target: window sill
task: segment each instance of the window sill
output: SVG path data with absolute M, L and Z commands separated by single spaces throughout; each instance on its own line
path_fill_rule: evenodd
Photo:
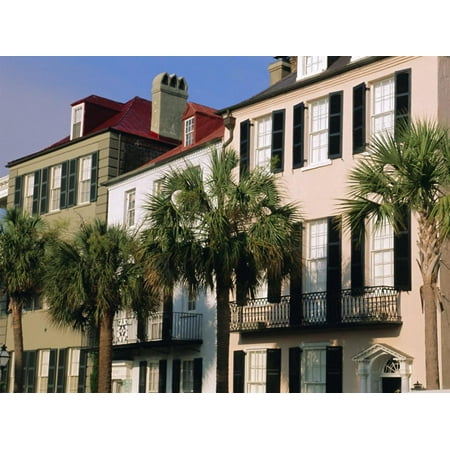
M 327 160 L 317 163 L 313 165 L 306 166 L 301 168 L 301 171 L 307 171 L 322 167 L 331 165 L 332 164 L 332 160 L 331 159 L 327 159 Z

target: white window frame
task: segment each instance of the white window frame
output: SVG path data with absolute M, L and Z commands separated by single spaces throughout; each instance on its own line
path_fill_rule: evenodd
M 58 211 L 60 208 L 61 179 L 62 164 L 58 164 L 50 168 L 50 199 L 49 210 L 50 212 L 54 211 Z
M 194 125 L 195 127 L 194 117 L 190 117 L 184 121 L 184 145 L 187 146 L 194 144 Z
M 136 188 L 125 191 L 125 211 L 124 224 L 128 227 L 133 227 L 136 222 Z
M 153 183 L 153 195 L 155 196 L 159 195 L 162 189 L 163 179 L 161 178 L 156 180 Z
M 29 174 L 25 175 L 24 181 L 23 210 L 27 212 L 31 215 L 32 214 L 33 206 L 34 184 L 34 173 Z
M 38 377 L 38 381 L 37 392 L 46 393 L 48 386 L 49 365 L 50 355 L 50 350 L 44 349 L 45 350 L 40 350 L 38 354 L 39 356 Z
M 266 382 L 267 360 L 267 349 L 252 349 L 246 351 L 245 378 L 245 393 L 266 393 Z
M 71 140 L 77 138 L 82 137 L 83 133 L 84 117 L 84 103 L 80 104 L 72 107 L 71 116 L 71 129 L 70 138 Z M 79 123 L 79 133 L 75 133 L 74 131 L 76 125 L 78 125 Z
M 327 56 L 299 56 L 297 59 L 297 80 L 320 73 L 327 69 Z
M 328 145 L 329 123 L 329 100 L 327 96 L 308 103 L 310 112 L 309 117 L 309 154 L 307 163 L 307 167 L 310 168 L 330 164 L 330 160 L 328 156 Z
M 181 393 L 192 393 L 194 388 L 194 360 L 183 360 L 181 363 Z
M 371 132 L 372 136 L 380 136 L 389 133 L 393 133 L 395 120 L 395 81 L 394 77 L 389 77 L 372 83 L 371 92 L 372 92 L 371 101 Z
M 255 167 L 259 167 L 261 168 L 270 170 L 271 155 L 272 123 L 272 115 L 267 115 L 256 119 L 255 150 Z
M 87 155 L 79 158 L 79 162 L 78 185 L 78 204 L 85 204 L 90 202 L 90 189 L 91 185 L 92 163 L 92 155 Z
M 328 222 L 326 218 L 308 222 L 307 227 L 307 251 L 305 288 L 305 292 L 321 292 L 326 290 L 326 283 L 328 251 Z
M 148 373 L 148 382 L 147 384 L 149 393 L 158 393 L 159 391 L 159 375 L 160 377 L 159 368 L 159 362 L 157 361 L 150 361 L 149 360 L 147 369 Z
M 379 228 L 372 223 L 372 229 L 370 241 L 370 248 L 371 286 L 394 286 L 394 233 L 393 228 L 388 221 L 384 221 Z
M 301 392 L 310 393 L 326 393 L 326 352 L 327 344 L 315 343 L 307 344 L 302 346 L 301 378 L 302 386 Z

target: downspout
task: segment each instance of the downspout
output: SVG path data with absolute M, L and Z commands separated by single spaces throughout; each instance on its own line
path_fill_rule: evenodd
M 229 134 L 229 138 L 223 144 L 222 148 L 223 150 L 230 144 L 233 139 L 234 135 L 234 131 L 236 119 L 232 116 L 230 110 L 226 110 L 227 116 L 223 119 L 225 128 L 228 130 Z

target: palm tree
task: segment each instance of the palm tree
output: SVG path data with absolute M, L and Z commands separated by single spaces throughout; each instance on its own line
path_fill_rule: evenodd
M 44 230 L 44 223 L 39 216 L 31 216 L 27 213 L 16 209 L 8 209 L 0 225 L 0 278 L 3 290 L 9 299 L 8 309 L 12 312 L 12 318 L 14 342 L 14 392 L 23 392 L 23 345 L 22 312 L 23 307 L 34 298 L 40 296 L 42 285 L 42 278 L 44 267 L 44 259 L 45 247 L 51 235 Z
M 217 310 L 217 349 L 216 392 L 228 392 L 228 375 L 230 308 L 229 302 L 232 289 L 237 289 L 239 297 L 251 293 L 259 281 L 267 274 L 278 281 L 287 274 L 291 255 L 290 250 L 296 241 L 294 230 L 299 217 L 296 207 L 291 204 L 282 205 L 280 192 L 273 175 L 266 171 L 260 170 L 244 174 L 237 182 L 234 175 L 238 164 L 238 157 L 233 150 L 212 150 L 210 164 L 206 171 L 190 164 L 183 170 L 171 170 L 166 174 L 159 194 L 150 196 L 147 202 L 147 228 L 143 235 L 148 261 L 154 273 L 159 272 L 168 290 L 178 281 L 186 282 L 194 289 L 205 285 L 215 290 Z
M 155 307 L 155 299 L 149 286 L 144 282 L 142 266 L 140 262 L 137 239 L 121 226 L 108 226 L 104 221 L 96 220 L 92 223 L 83 223 L 71 242 L 60 240 L 54 242 L 50 247 L 47 260 L 48 268 L 45 281 L 45 291 L 51 316 L 55 323 L 65 326 L 69 325 L 76 329 L 84 330 L 89 326 L 94 326 L 99 332 L 98 392 L 111 392 L 112 349 L 113 335 L 113 320 L 116 313 L 122 309 L 136 311 L 140 316 Z
M 426 366 L 426 383 L 428 389 L 439 389 L 438 339 L 437 334 L 438 277 L 440 266 L 442 245 L 450 230 L 450 198 L 448 189 L 450 185 L 450 153 L 448 129 L 431 121 L 417 121 L 402 124 L 394 135 L 384 135 L 376 137 L 371 142 L 368 154 L 360 160 L 350 173 L 349 180 L 349 198 L 342 202 L 344 217 L 347 226 L 356 231 L 361 231 L 365 220 L 372 220 L 379 225 L 386 219 L 397 232 L 404 227 L 405 211 L 413 212 L 417 218 L 418 228 L 417 244 L 419 253 L 418 262 L 422 277 L 422 284 L 420 290 L 423 307 L 425 324 Z

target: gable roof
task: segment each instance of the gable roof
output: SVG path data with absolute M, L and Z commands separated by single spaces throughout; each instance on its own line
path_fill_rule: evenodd
M 113 130 L 173 145 L 179 144 L 179 141 L 158 135 L 150 130 L 152 109 L 152 102 L 139 97 L 135 97 L 125 103 L 116 102 L 99 96 L 93 95 L 75 102 L 70 106 L 75 106 L 83 103 L 90 106 L 99 107 L 103 109 L 103 119 L 98 122 L 94 122 L 90 128 L 86 130 L 83 136 L 72 140 L 67 136 L 45 148 L 39 151 L 15 160 L 8 163 L 6 167 L 11 167 L 20 163 L 51 152 L 56 150 L 66 145 L 80 141 L 102 132 Z

